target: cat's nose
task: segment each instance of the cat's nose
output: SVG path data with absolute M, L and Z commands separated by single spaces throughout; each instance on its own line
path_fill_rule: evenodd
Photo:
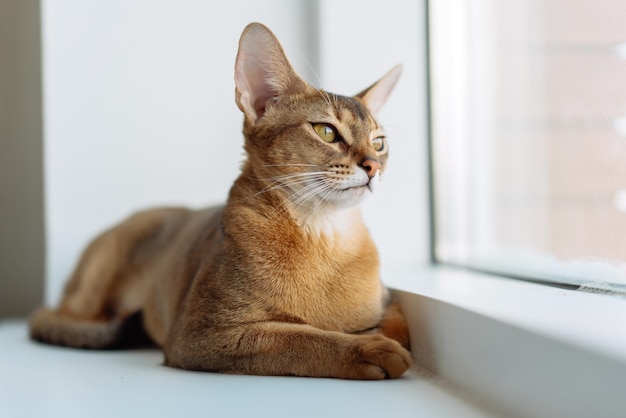
M 379 170 L 380 170 L 381 166 L 380 162 L 374 159 L 370 158 L 365 158 L 360 164 L 362 168 L 366 171 L 367 175 L 371 178 L 375 176 Z

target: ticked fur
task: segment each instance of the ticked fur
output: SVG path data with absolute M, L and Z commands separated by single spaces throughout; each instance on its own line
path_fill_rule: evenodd
M 243 32 L 235 67 L 236 103 L 244 114 L 244 133 L 247 158 L 224 206 L 195 211 L 182 208 L 161 208 L 138 213 L 96 238 L 85 250 L 65 290 L 59 309 L 36 311 L 30 322 L 32 338 L 49 343 L 88 348 L 107 348 L 124 342 L 126 320 L 141 311 L 144 327 L 152 340 L 164 349 L 166 365 L 188 369 L 251 374 L 317 376 L 362 379 L 376 379 L 401 376 L 411 364 L 406 323 L 398 306 L 390 301 L 380 280 L 378 255 L 356 205 L 374 191 L 387 162 L 388 148 L 384 132 L 374 117 L 395 85 L 400 72 L 398 67 L 356 97 L 343 97 L 319 90 L 304 82 L 293 70 L 275 36 L 263 25 L 252 23 Z

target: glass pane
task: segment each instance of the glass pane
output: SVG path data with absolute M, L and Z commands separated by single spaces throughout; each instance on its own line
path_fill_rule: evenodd
M 607 0 L 486 0 L 482 1 L 438 0 L 430 3 L 431 98 L 436 234 L 436 255 L 439 260 L 483 269 L 548 280 L 578 284 L 596 283 L 599 287 L 620 288 L 626 281 L 626 2 Z

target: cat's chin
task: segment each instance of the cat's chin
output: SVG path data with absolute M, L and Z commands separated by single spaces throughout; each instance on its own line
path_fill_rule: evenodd
M 350 208 L 358 205 L 370 196 L 373 192 L 373 188 L 368 184 L 365 185 L 352 187 L 345 189 L 338 193 L 333 196 L 332 204 L 339 209 Z
M 356 206 L 359 204 L 375 192 L 378 187 L 380 180 L 380 174 L 378 173 L 366 183 L 361 185 L 351 187 L 341 190 L 341 192 L 334 195 L 334 199 L 340 208 L 346 208 Z

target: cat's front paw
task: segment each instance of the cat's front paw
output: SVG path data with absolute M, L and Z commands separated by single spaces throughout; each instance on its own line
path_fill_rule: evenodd
M 396 341 L 381 335 L 362 335 L 357 339 L 352 351 L 352 359 L 350 366 L 350 370 L 347 370 L 348 378 L 358 379 L 375 380 L 387 378 L 397 378 L 403 375 L 412 364 L 411 354 Z

